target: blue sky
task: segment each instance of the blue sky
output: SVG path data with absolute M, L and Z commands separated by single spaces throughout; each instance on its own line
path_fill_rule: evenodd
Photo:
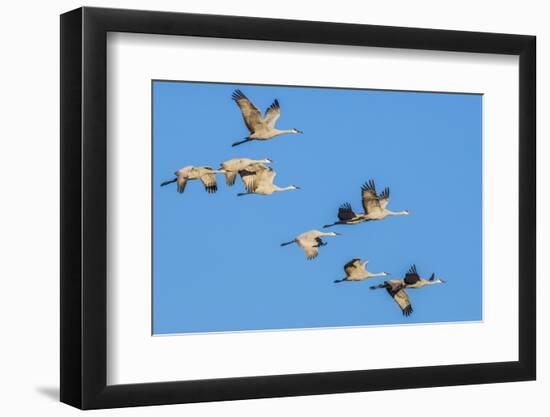
M 482 95 L 474 95 L 153 81 L 153 334 L 331 327 L 482 320 Z M 216 167 L 223 161 L 236 157 L 273 158 L 277 185 L 298 185 L 302 189 L 263 196 L 236 197 L 244 189 L 239 179 L 231 189 L 219 174 L 217 194 L 207 194 L 199 181 L 189 182 L 184 194 L 177 194 L 175 184 L 160 188 L 160 182 L 172 178 L 175 170 L 187 165 L 210 165 Z M 369 179 L 375 179 L 379 193 L 386 185 L 391 188 L 390 210 L 411 210 L 414 214 L 351 226 L 332 228 L 343 235 L 327 239 L 316 260 L 308 261 L 298 246 L 280 246 L 299 234 L 335 221 L 338 206 L 346 201 L 360 211 L 360 186 Z M 334 280 L 344 277 L 343 264 L 355 257 L 369 260 L 370 272 L 389 271 L 392 278 L 401 278 L 413 262 L 422 277 L 433 273 L 447 280 L 447 284 L 409 291 L 415 312 L 407 318 L 384 290 L 372 291 L 367 287 L 384 281 L 382 277 L 362 282 L 334 284 Z M 276 127 L 303 129 L 304 135 L 284 135 L 267 142 L 254 142 L 231 148 L 231 144 L 249 134 L 230 94 L 238 87 L 263 111 L 277 98 L 283 111 Z

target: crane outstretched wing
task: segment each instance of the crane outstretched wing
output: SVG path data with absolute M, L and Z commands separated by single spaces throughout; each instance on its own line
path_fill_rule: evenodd
M 359 258 L 355 258 L 351 260 L 344 265 L 344 270 L 346 274 L 348 276 L 352 274 L 356 269 L 360 267 L 361 263 Z
M 232 99 L 236 102 L 240 109 L 245 123 L 250 133 L 254 133 L 258 128 L 264 124 L 261 113 L 254 105 L 244 94 L 241 90 L 237 89 L 232 93 Z
M 200 181 L 204 184 L 205 190 L 209 193 L 215 193 L 217 190 L 217 184 L 215 174 L 211 173 L 207 173 L 205 174 L 200 176 Z
M 390 195 L 390 189 L 387 187 L 386 187 L 379 196 L 379 202 L 382 209 L 385 209 L 389 201 Z
M 226 184 L 229 186 L 233 186 L 235 182 L 237 174 L 236 172 L 228 171 L 225 172 Z
M 270 168 L 266 169 L 268 170 L 264 170 L 260 171 L 253 176 L 251 182 L 252 180 L 252 186 L 254 190 L 256 190 L 260 187 L 265 185 L 272 184 L 274 179 L 276 175 L 276 172 Z
M 280 107 L 279 103 L 277 99 L 274 100 L 274 101 L 266 111 L 265 113 L 264 120 L 268 127 L 273 127 L 280 116 L 281 110 L 280 112 Z
M 188 176 L 192 173 L 195 168 L 192 166 L 187 166 L 180 169 L 175 172 L 175 176 L 177 177 L 177 191 L 182 194 L 185 190 L 188 178 Z
M 254 192 L 256 188 L 257 184 L 255 180 L 256 174 L 257 173 L 251 173 L 247 171 L 243 172 L 240 172 L 242 180 L 246 190 L 249 192 Z
M 349 203 L 345 203 L 339 207 L 338 214 L 338 219 L 341 221 L 348 221 L 356 217 L 357 217 L 357 215 L 352 209 L 351 205 Z
M 182 176 L 178 176 L 177 179 L 177 190 L 179 193 L 183 193 L 185 190 L 187 182 L 187 180 L 186 178 Z
M 272 183 L 277 173 L 270 167 L 268 167 L 263 164 L 254 164 L 244 170 L 240 171 L 239 173 L 248 192 L 254 192 L 261 184 Z
M 247 191 L 250 192 L 254 192 L 258 182 L 256 176 L 261 172 L 269 169 L 270 168 L 261 163 L 256 163 L 248 166 L 244 169 L 239 171 L 239 173 Z
M 268 166 L 262 163 L 254 163 L 249 165 L 245 168 L 240 170 L 239 173 L 241 176 L 254 175 L 259 172 L 262 171 L 267 170 L 270 168 Z
M 361 189 L 362 193 L 362 203 L 365 214 L 372 214 L 373 212 L 380 211 L 381 209 L 379 198 L 377 195 L 374 181 L 372 179 L 362 185 Z
M 413 311 L 411 304 L 410 299 L 407 293 L 404 289 L 400 289 L 396 291 L 391 291 L 393 290 L 388 289 L 388 291 L 392 297 L 401 309 L 404 316 L 409 316 Z
M 405 276 L 404 281 L 406 285 L 412 285 L 419 281 L 421 279 L 420 278 L 417 272 L 416 266 L 414 263 L 407 272 Z

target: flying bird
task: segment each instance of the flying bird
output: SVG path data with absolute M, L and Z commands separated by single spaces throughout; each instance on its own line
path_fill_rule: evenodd
M 236 146 L 248 142 L 256 140 L 264 141 L 269 140 L 277 136 L 284 134 L 295 134 L 304 132 L 294 128 L 282 130 L 275 128 L 275 124 L 279 118 L 281 112 L 279 103 L 277 99 L 268 107 L 263 118 L 258 108 L 238 89 L 232 93 L 232 99 L 236 102 L 240 109 L 245 123 L 251 135 L 246 137 L 241 141 L 233 143 L 232 146 Z
M 386 272 L 372 273 L 367 270 L 366 267 L 369 262 L 368 260 L 361 262 L 361 259 L 355 258 L 348 262 L 344 265 L 344 269 L 346 276 L 345 278 L 333 281 L 336 283 L 347 281 L 362 281 L 374 277 L 387 276 L 390 274 Z
M 184 192 L 188 181 L 191 180 L 200 179 L 208 193 L 215 193 L 217 190 L 217 184 L 215 174 L 224 172 L 220 170 L 215 170 L 211 167 L 207 166 L 202 166 L 198 167 L 192 166 L 187 166 L 175 172 L 176 178 L 161 183 L 161 186 L 165 186 L 172 183 L 177 182 L 177 190 L 180 194 Z
M 234 185 L 236 177 L 240 172 L 245 170 L 252 165 L 257 164 L 266 164 L 274 162 L 271 159 L 267 158 L 259 160 L 250 159 L 246 158 L 239 158 L 225 161 L 220 164 L 220 170 L 223 171 L 226 178 L 226 182 L 228 186 Z
M 304 250 L 307 258 L 309 260 L 316 258 L 319 252 L 319 248 L 328 244 L 322 240 L 322 236 L 336 236 L 340 233 L 332 232 L 323 232 L 316 230 L 312 230 L 301 234 L 291 241 L 287 242 L 281 244 L 281 246 L 289 245 L 295 243 Z
M 415 289 L 430 285 L 445 283 L 444 279 L 436 278 L 433 272 L 429 279 L 424 279 L 419 276 L 417 272 L 416 265 L 412 265 L 403 279 L 399 279 L 386 281 L 382 284 L 375 286 L 371 286 L 370 289 L 385 288 L 390 296 L 392 297 L 402 310 L 403 315 L 409 316 L 413 311 L 409 296 L 405 289 L 411 288 Z
M 300 187 L 294 185 L 290 185 L 285 187 L 280 187 L 272 183 L 277 173 L 271 168 L 261 163 L 257 163 L 249 166 L 243 170 L 239 171 L 242 180 L 245 185 L 247 192 L 236 194 L 239 196 L 254 194 L 266 195 L 270 195 L 276 192 L 280 192 L 288 190 L 300 189 Z
M 341 224 L 356 224 L 367 221 L 376 220 L 382 220 L 388 216 L 405 215 L 411 214 L 408 210 L 394 212 L 386 208 L 388 204 L 390 195 L 390 190 L 387 186 L 378 196 L 375 185 L 374 180 L 370 180 L 361 187 L 362 195 L 362 202 L 364 213 L 358 213 L 354 212 L 350 204 L 346 203 L 339 207 L 338 216 L 339 220 L 334 223 L 330 224 L 324 226 L 325 228 Z

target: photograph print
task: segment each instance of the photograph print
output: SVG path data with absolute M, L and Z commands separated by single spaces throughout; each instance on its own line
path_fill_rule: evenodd
M 152 202 L 153 216 L 152 335 L 287 330 L 448 323 L 466 324 L 483 320 L 482 232 L 482 95 L 469 92 L 459 93 L 223 83 L 171 80 L 152 80 Z

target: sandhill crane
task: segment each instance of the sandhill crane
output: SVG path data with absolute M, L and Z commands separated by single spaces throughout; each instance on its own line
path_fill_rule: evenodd
M 225 161 L 220 164 L 220 170 L 224 171 L 225 176 L 227 185 L 230 186 L 234 185 L 236 177 L 239 172 L 244 170 L 250 166 L 254 164 L 266 164 L 274 162 L 267 158 L 259 160 L 250 159 L 246 158 L 240 158 L 238 159 L 233 159 Z
M 361 259 L 355 258 L 348 262 L 344 265 L 344 269 L 346 276 L 345 278 L 333 281 L 336 283 L 347 281 L 362 281 L 374 277 L 388 276 L 390 274 L 386 272 L 372 273 L 367 270 L 366 267 L 369 262 L 368 260 L 361 262 Z
M 253 164 L 243 170 L 238 171 L 248 192 L 236 194 L 239 196 L 254 194 L 266 195 L 270 195 L 274 193 L 289 190 L 300 189 L 300 187 L 294 185 L 290 185 L 285 187 L 280 187 L 272 183 L 277 173 L 270 167 L 268 167 L 263 164 Z
M 444 279 L 436 278 L 433 272 L 429 279 L 424 279 L 419 276 L 417 272 L 416 265 L 413 265 L 407 272 L 403 279 L 399 279 L 386 281 L 382 284 L 375 286 L 371 286 L 370 289 L 385 288 L 390 296 L 396 301 L 405 316 L 409 316 L 413 311 L 410 299 L 405 289 L 410 288 L 421 288 L 425 286 L 430 285 L 445 283 Z
M 280 244 L 283 246 L 289 245 L 295 243 L 304 250 L 307 258 L 309 260 L 316 258 L 318 254 L 319 248 L 328 244 L 322 240 L 322 236 L 336 236 L 340 233 L 332 232 L 323 232 L 316 230 L 312 230 L 301 234 L 291 241 Z
M 236 146 L 250 141 L 257 140 L 265 141 L 283 134 L 295 134 L 304 132 L 294 128 L 283 130 L 276 129 L 275 124 L 280 116 L 280 105 L 276 98 L 262 117 L 261 113 L 255 106 L 241 91 L 237 89 L 232 93 L 232 99 L 236 102 L 240 109 L 245 123 L 251 135 L 246 137 L 241 141 L 233 143 L 232 146 Z
M 324 225 L 325 228 L 340 224 L 356 224 L 367 221 L 376 220 L 382 220 L 388 216 L 407 215 L 411 213 L 407 210 L 396 212 L 391 211 L 386 208 L 389 200 L 390 192 L 388 187 L 385 188 L 380 195 L 377 195 L 374 180 L 370 180 L 361 187 L 362 195 L 362 202 L 364 213 L 362 214 L 355 213 L 349 203 L 345 203 L 339 207 L 338 216 L 339 220 L 332 224 Z
M 215 193 L 217 190 L 217 186 L 215 173 L 225 173 L 220 170 L 215 170 L 211 167 L 207 166 L 193 167 L 195 166 L 187 166 L 175 172 L 176 179 L 174 179 L 162 182 L 160 186 L 165 186 L 172 183 L 177 182 L 177 192 L 182 193 L 185 191 L 186 185 L 189 180 L 200 179 L 208 193 Z

